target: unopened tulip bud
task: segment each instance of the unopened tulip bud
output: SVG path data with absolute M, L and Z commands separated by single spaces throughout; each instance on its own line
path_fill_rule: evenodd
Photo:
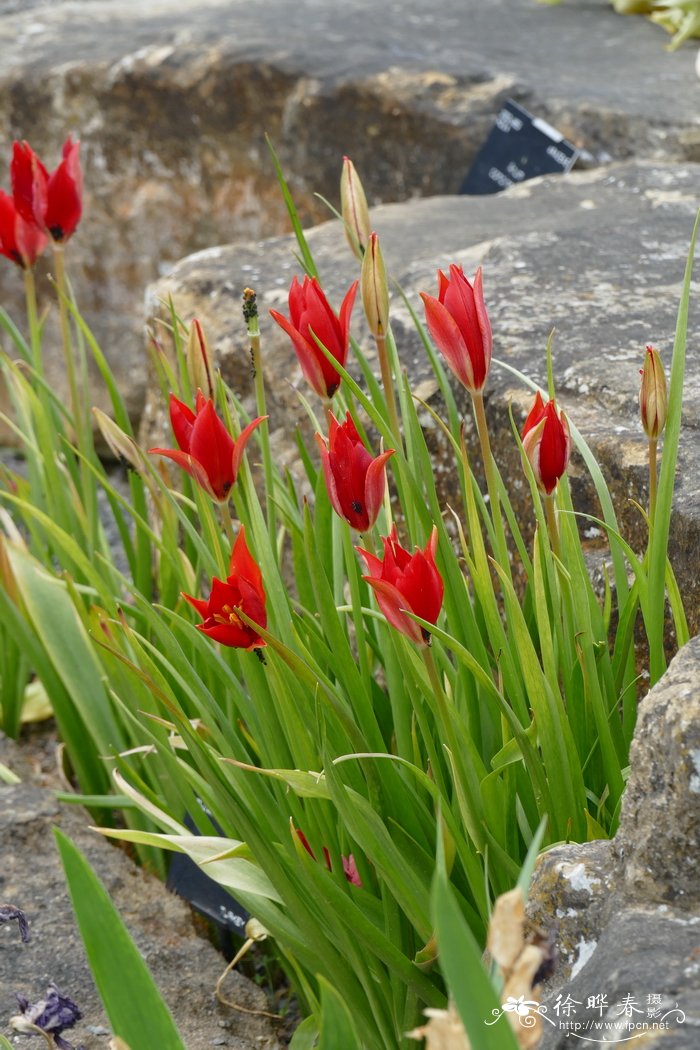
M 195 319 L 190 327 L 186 354 L 186 366 L 191 389 L 193 393 L 201 389 L 209 399 L 214 399 L 214 390 L 212 356 L 210 348 L 200 322 Z
M 389 321 L 389 302 L 387 276 L 377 234 L 372 232 L 363 259 L 361 273 L 361 296 L 364 309 L 371 332 L 375 338 L 382 339 L 386 337 Z
M 639 398 L 641 423 L 647 436 L 650 440 L 657 440 L 664 428 L 667 416 L 668 400 L 666 379 L 659 353 L 649 344 L 646 349 L 644 368 L 640 370 L 641 382 Z
M 97 407 L 93 407 L 92 412 L 96 423 L 107 445 L 117 459 L 125 461 L 137 471 L 142 470 L 143 465 L 142 454 L 136 442 L 120 428 L 118 424 Z
M 538 487 L 543 494 L 550 495 L 567 469 L 571 445 L 569 428 L 565 414 L 557 409 L 554 400 L 544 403 L 538 390 L 532 408 L 525 422 L 522 433 L 523 449 L 531 465 Z
M 371 235 L 371 227 L 368 207 L 366 197 L 360 179 L 352 162 L 348 157 L 344 157 L 340 186 L 341 211 L 345 226 L 346 236 L 351 248 L 361 261 Z

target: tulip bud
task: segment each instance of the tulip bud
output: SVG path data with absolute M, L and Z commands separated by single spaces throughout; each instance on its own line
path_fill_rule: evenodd
M 135 441 L 120 428 L 118 424 L 97 407 L 93 407 L 92 413 L 96 423 L 107 445 L 118 460 L 124 460 L 137 471 L 141 471 L 143 467 L 142 453 Z
M 386 337 L 389 321 L 389 303 L 387 277 L 379 242 L 376 233 L 372 233 L 363 258 L 361 273 L 361 294 L 363 306 L 371 332 L 375 338 L 382 338 Z
M 639 396 L 641 422 L 647 437 L 651 440 L 657 440 L 664 428 L 667 416 L 668 400 L 666 379 L 659 353 L 649 344 L 646 348 L 646 355 L 644 367 L 639 373 L 642 377 Z
M 341 211 L 345 226 L 346 237 L 351 248 L 361 261 L 370 238 L 371 227 L 367 201 L 362 185 L 352 161 L 346 156 L 343 160 L 343 167 L 340 185 Z
M 190 328 L 186 353 L 186 366 L 191 389 L 193 393 L 201 389 L 209 399 L 214 399 L 214 389 L 211 351 L 200 322 L 194 319 Z
M 550 495 L 567 468 L 570 454 L 570 433 L 565 414 L 557 410 L 554 400 L 544 403 L 538 390 L 532 408 L 525 422 L 522 433 L 523 449 L 531 465 L 538 487 L 543 494 Z

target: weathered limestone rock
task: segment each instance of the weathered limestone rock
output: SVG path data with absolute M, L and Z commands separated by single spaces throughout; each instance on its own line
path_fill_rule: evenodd
M 700 954 L 698 928 L 700 924 L 700 776 L 700 638 L 695 638 L 678 653 L 665 675 L 641 702 L 630 758 L 630 776 L 623 799 L 619 832 L 612 841 L 557 847 L 542 856 L 534 873 L 527 913 L 533 924 L 553 932 L 558 954 L 557 967 L 540 997 L 554 1021 L 560 1020 L 552 1009 L 558 995 L 576 1001 L 570 1020 L 585 1022 L 587 1018 L 622 1024 L 628 1019 L 615 1008 L 626 995 L 635 999 L 632 1020 L 652 1022 L 647 1007 L 664 1012 L 678 1006 L 686 1017 L 680 1025 L 675 1018 L 669 1028 L 640 1034 L 635 1045 L 691 1050 L 697 1047 L 700 1022 Z M 545 1024 L 544 1050 L 570 1046 L 565 1028 Z M 589 996 L 607 995 L 608 1006 L 601 1013 L 586 1003 Z M 591 1038 L 604 1034 L 588 1030 Z
M 502 102 L 509 95 L 548 119 L 590 154 L 588 163 L 635 155 L 695 160 L 700 157 L 694 48 L 666 53 L 663 34 L 641 20 L 618 18 L 604 0 L 552 9 L 528 0 L 444 0 L 436 12 L 417 0 L 387 6 L 359 0 L 339 5 L 333 0 L 257 0 L 253 6 L 221 0 L 34 0 L 30 3 L 0 0 L 0 136 L 7 156 L 12 137 L 27 138 L 51 165 L 69 129 L 81 135 L 86 179 L 86 217 L 68 255 L 70 272 L 82 309 L 116 370 L 135 417 L 143 400 L 146 371 L 140 320 L 143 287 L 185 255 L 218 243 L 270 236 L 289 228 L 263 136 L 271 134 L 305 218 L 316 222 L 327 213 L 314 192 L 335 200 L 342 153 L 352 155 L 374 202 L 456 191 Z M 0 268 L 0 300 L 19 320 L 22 316 L 21 282 L 9 264 Z M 60 352 L 52 352 L 49 373 L 53 385 L 64 386 Z M 47 342 L 58 344 L 56 327 L 50 320 Z M 48 283 L 41 277 L 42 300 L 50 299 Z
M 88 829 L 88 814 L 78 807 L 59 805 L 50 789 L 40 785 L 43 779 L 55 784 L 55 773 L 47 778 L 37 770 L 49 757 L 27 745 L 17 746 L 0 734 L 0 759 L 24 779 L 17 785 L 0 784 L 0 902 L 22 908 L 30 922 L 31 943 L 21 944 L 15 922 L 0 926 L 0 1032 L 12 1037 L 7 1021 L 18 1011 L 14 993 L 19 992 L 34 1002 L 42 998 L 49 983 L 54 981 L 61 992 L 76 1001 L 84 1017 L 65 1037 L 86 1050 L 104 1050 L 110 1028 L 87 966 L 51 829 L 56 824 L 85 852 L 126 923 L 169 1006 L 188 1050 L 207 1050 L 216 1045 L 237 1050 L 280 1050 L 271 1022 L 253 1013 L 239 1013 L 218 1005 L 214 997 L 215 983 L 226 965 L 222 956 L 195 929 L 190 909 L 155 877 L 136 867 L 126 854 Z M 239 973 L 227 978 L 226 996 L 253 1011 L 266 1009 L 265 995 Z
M 638 548 L 645 538 L 642 517 L 630 501 L 647 502 L 646 442 L 638 421 L 638 388 L 645 343 L 653 341 L 669 366 L 682 276 L 697 203 L 698 172 L 693 165 L 630 163 L 605 169 L 533 181 L 492 198 L 439 198 L 377 208 L 371 213 L 390 272 L 406 290 L 415 309 L 421 312 L 418 290 L 435 290 L 437 267 L 457 261 L 470 273 L 483 264 L 487 303 L 494 332 L 494 364 L 486 392 L 495 448 L 517 503 L 522 492 L 524 517 L 529 513 L 519 459 L 510 428 L 509 406 L 520 419 L 532 397 L 505 366 L 514 367 L 543 384 L 547 335 L 555 324 L 554 363 L 560 401 L 603 464 L 624 531 Z M 209 250 L 186 259 L 149 292 L 150 314 L 158 314 L 158 301 L 171 295 L 182 318 L 200 317 L 218 354 L 224 375 L 242 397 L 252 394 L 249 355 L 241 314 L 241 293 L 247 284 L 258 290 L 273 442 L 278 460 L 287 465 L 296 458 L 292 432 L 304 415 L 292 384 L 304 385 L 289 340 L 266 313 L 271 306 L 286 312 L 287 288 L 297 268 L 290 238 L 277 239 Z M 700 629 L 700 583 L 696 560 L 700 541 L 700 447 L 697 440 L 700 360 L 689 350 L 683 427 L 670 551 L 694 630 Z M 338 221 L 315 227 L 309 237 L 329 299 L 336 307 L 358 271 Z M 393 295 L 392 321 L 401 358 L 415 391 L 430 402 L 437 389 L 405 304 Z M 144 442 L 160 444 L 166 422 L 159 394 L 148 400 L 144 420 Z M 580 508 L 597 514 L 596 500 L 579 461 L 573 461 L 573 492 Z M 445 497 L 452 497 L 450 460 L 441 457 L 436 435 L 436 464 Z M 359 305 L 352 325 L 370 356 L 373 352 Z M 700 336 L 700 316 L 693 306 L 687 344 L 692 349 Z M 426 413 L 425 426 L 433 436 L 436 429 Z

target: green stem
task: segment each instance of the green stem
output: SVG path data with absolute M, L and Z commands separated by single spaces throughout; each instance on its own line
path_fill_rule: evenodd
M 495 534 L 495 548 L 494 553 L 503 569 L 510 575 L 510 562 L 508 554 L 505 532 L 501 511 L 497 467 L 492 453 L 482 391 L 478 391 L 471 394 L 478 435 L 480 445 L 485 476 Z
M 81 418 L 82 414 L 73 352 L 68 305 L 68 291 L 64 261 L 64 251 L 62 245 L 54 243 L 53 247 L 62 338 L 71 406 L 71 413 L 76 433 L 80 435 L 82 431 L 81 424 Z
M 657 495 L 657 447 L 658 443 L 657 439 L 649 438 L 649 445 L 648 453 L 649 461 L 649 528 L 650 534 L 653 527 L 656 509 Z
M 41 351 L 40 330 L 38 320 L 36 289 L 33 269 L 27 266 L 24 270 L 24 277 L 26 308 L 31 351 L 32 363 L 35 373 L 43 379 L 43 364 Z
M 401 445 L 401 435 L 392 372 L 388 354 L 385 334 L 375 336 L 382 379 L 387 406 L 390 426 L 397 442 Z
M 447 700 L 442 683 L 434 659 L 431 647 L 427 645 L 422 649 L 424 661 L 428 674 L 441 721 L 448 740 L 448 745 L 456 756 L 457 752 L 457 743 L 448 709 Z
M 230 503 L 227 501 L 221 505 L 221 517 L 223 526 L 230 548 L 228 556 L 229 557 L 235 541 L 231 512 Z
M 260 332 L 255 292 L 247 288 L 244 292 L 244 317 L 250 342 L 256 401 L 256 409 L 258 417 L 267 415 L 264 377 L 262 365 Z M 270 444 L 269 420 L 265 420 L 259 428 L 265 478 L 267 523 L 271 546 L 275 556 L 277 556 L 276 523 L 276 512 L 273 495 L 274 483 L 274 475 Z
M 544 500 L 547 524 L 552 552 L 559 558 L 561 554 L 560 534 L 558 525 L 555 492 L 545 495 Z

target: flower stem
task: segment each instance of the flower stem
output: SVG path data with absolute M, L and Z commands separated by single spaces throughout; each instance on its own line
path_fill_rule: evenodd
M 544 500 L 547 524 L 552 552 L 559 558 L 561 554 L 560 534 L 558 525 L 555 492 L 544 496 Z
M 485 476 L 491 509 L 491 515 L 495 532 L 495 548 L 494 553 L 503 569 L 510 573 L 510 565 L 502 516 L 501 511 L 497 469 L 491 448 L 482 391 L 478 391 L 471 394 L 478 436 L 480 445 Z
M 231 549 L 232 549 L 235 541 L 235 537 L 233 527 L 230 503 L 227 501 L 221 504 L 221 517 L 224 530 Z
M 650 437 L 648 450 L 649 464 L 649 530 L 653 529 L 655 515 L 657 495 L 657 450 L 658 440 Z
M 62 338 L 71 406 L 71 413 L 76 433 L 81 435 L 81 405 L 79 396 L 68 309 L 68 291 L 64 261 L 64 251 L 62 245 L 54 243 L 53 247 Z
M 382 379 L 387 405 L 390 426 L 397 442 L 401 444 L 401 435 L 391 366 L 387 349 L 385 334 L 375 335 L 375 337 Z
M 244 304 L 243 311 L 250 343 L 256 400 L 257 416 L 267 416 L 265 388 L 261 354 L 261 344 L 256 294 L 253 289 L 245 288 L 243 295 Z M 259 428 L 265 478 L 267 523 L 271 546 L 274 554 L 277 555 L 276 536 L 276 511 L 273 497 L 274 475 L 270 445 L 269 420 L 265 420 Z
M 25 297 L 32 362 L 33 367 L 38 377 L 43 377 L 43 366 L 37 308 L 36 287 L 33 269 L 27 266 L 24 270 Z

